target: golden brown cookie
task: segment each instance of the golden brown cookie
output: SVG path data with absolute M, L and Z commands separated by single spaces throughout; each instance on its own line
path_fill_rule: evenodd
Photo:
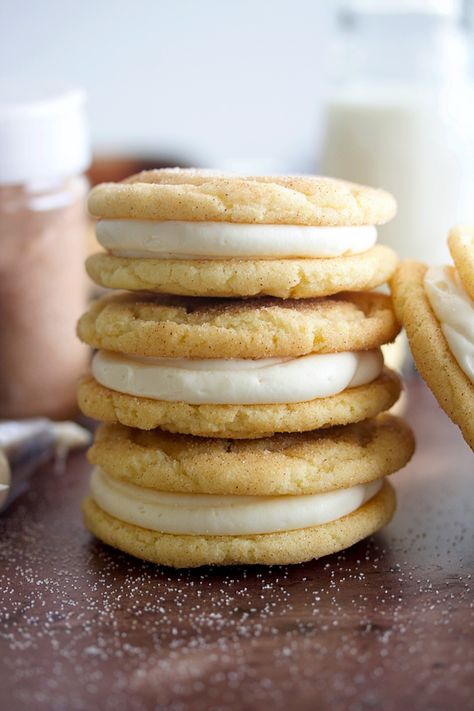
M 97 253 L 86 260 L 87 272 L 93 281 L 106 288 L 174 294 L 187 296 L 242 297 L 265 295 L 281 298 L 304 298 L 325 296 L 345 291 L 366 291 L 381 285 L 391 277 L 398 262 L 396 254 L 388 247 L 377 245 L 363 253 L 335 258 L 281 259 L 222 259 L 204 260 L 136 258 L 120 257 L 105 253 Z
M 136 397 L 118 392 L 102 386 L 92 376 L 87 376 L 80 381 L 78 392 L 79 405 L 83 413 L 95 419 L 110 423 L 118 423 L 131 427 L 147 430 L 159 427 L 167 431 L 198 436 L 239 439 L 263 437 L 278 432 L 299 432 L 356 422 L 372 417 L 391 407 L 399 397 L 401 387 L 399 377 L 394 373 L 385 369 L 381 376 L 369 384 L 349 389 L 333 396 L 300 403 L 260 405 L 193 405 L 183 402 L 173 402 Z
M 175 535 L 156 532 L 123 522 L 107 513 L 97 506 L 90 497 L 85 500 L 82 507 L 86 526 L 92 533 L 105 543 L 144 560 L 173 567 L 196 567 L 204 565 L 261 564 L 281 564 L 298 563 L 328 555 L 347 548 L 385 526 L 392 519 L 396 504 L 394 489 L 386 481 L 379 493 L 357 510 L 339 519 L 322 525 L 285 532 L 240 536 Z
M 474 300 L 474 228 L 465 226 L 459 226 L 452 229 L 449 234 L 448 243 L 451 255 L 464 288 L 471 298 Z
M 281 300 L 266 298 L 247 300 L 202 299 L 127 293 L 105 297 L 94 303 L 78 322 L 78 336 L 92 347 L 135 355 L 175 358 L 260 358 L 296 356 L 312 353 L 325 353 L 373 349 L 393 340 L 400 329 L 394 313 L 390 297 L 381 294 L 349 292 L 328 298 L 301 300 Z
M 168 492 L 234 495 L 295 495 L 319 493 L 369 482 L 399 470 L 408 462 L 414 451 L 414 439 L 410 429 L 401 419 L 385 414 L 376 418 L 347 426 L 294 434 L 277 434 L 272 437 L 255 440 L 232 440 L 212 439 L 170 434 L 161 430 L 143 431 L 116 424 L 102 425 L 97 432 L 95 441 L 88 453 L 89 461 L 98 466 L 110 476 L 140 486 Z
M 330 178 L 314 176 L 248 176 L 228 175 L 214 171 L 176 168 L 146 171 L 132 176 L 120 183 L 107 183 L 96 186 L 89 196 L 88 207 L 92 216 L 113 219 L 177 220 L 271 224 L 324 225 L 328 226 L 381 224 L 392 218 L 396 209 L 395 199 L 384 191 Z
M 449 416 L 460 428 L 467 443 L 474 449 L 474 386 L 461 369 L 452 354 L 428 300 L 424 285 L 426 266 L 416 262 L 405 262 L 400 265 L 391 283 L 395 309 L 400 320 L 405 327 L 413 356 L 418 370 L 433 392 L 441 406 Z

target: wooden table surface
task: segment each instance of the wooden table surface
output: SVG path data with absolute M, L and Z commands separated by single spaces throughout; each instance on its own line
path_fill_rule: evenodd
M 399 496 L 399 509 L 393 522 L 383 532 L 341 554 L 298 566 L 212 569 L 179 572 L 141 563 L 94 541 L 83 528 L 78 505 L 87 487 L 88 466 L 82 453 L 71 457 L 62 474 L 46 467 L 36 475 L 29 489 L 0 520 L 0 707 L 6 711 L 98 709 L 123 710 L 171 709 L 175 711 L 276 709 L 350 711 L 474 709 L 474 458 L 457 430 L 442 413 L 425 387 L 415 379 L 409 386 L 408 418 L 416 430 L 419 450 L 409 467 L 393 477 Z

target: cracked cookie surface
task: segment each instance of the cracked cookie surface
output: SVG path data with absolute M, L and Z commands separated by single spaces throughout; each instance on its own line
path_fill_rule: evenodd
M 199 438 L 183 435 L 174 435 L 160 430 L 142 431 L 115 424 L 102 425 L 97 432 L 95 441 L 88 453 L 89 461 L 98 466 L 110 476 L 135 485 L 169 492 L 207 494 L 264 496 L 313 494 L 363 484 L 388 475 L 402 468 L 414 452 L 414 438 L 408 426 L 400 419 L 385 413 L 373 419 L 351 425 L 303 433 L 281 434 L 256 440 L 230 440 Z
M 327 298 L 299 300 L 283 300 L 268 298 L 241 300 L 204 299 L 127 293 L 105 297 L 95 302 L 78 322 L 78 336 L 92 347 L 136 355 L 175 358 L 251 358 L 294 357 L 311 353 L 326 353 L 374 349 L 393 340 L 399 332 L 399 325 L 394 313 L 390 297 L 376 293 L 352 292 Z
M 106 183 L 96 186 L 89 195 L 88 204 L 89 211 L 93 216 L 111 219 L 187 220 L 192 221 L 218 221 L 254 224 L 289 224 L 325 226 L 382 224 L 394 216 L 396 209 L 395 199 L 385 191 L 330 178 L 315 176 L 242 176 L 203 170 L 176 168 L 146 171 L 134 175 L 119 183 Z

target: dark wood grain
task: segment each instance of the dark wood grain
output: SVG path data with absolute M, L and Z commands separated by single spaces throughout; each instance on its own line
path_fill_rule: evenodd
M 0 588 L 1 592 L 0 707 L 6 711 L 21 709 L 205 710 L 261 709 L 401 710 L 474 709 L 474 478 L 472 454 L 453 425 L 438 408 L 430 393 L 417 381 L 409 387 L 408 417 L 417 433 L 418 451 L 412 463 L 394 478 L 399 495 L 399 508 L 395 519 L 385 531 L 339 555 L 300 566 L 265 568 L 206 569 L 178 572 L 141 563 L 95 542 L 83 529 L 78 504 L 87 487 L 88 466 L 82 454 L 71 458 L 64 474 L 44 467 L 31 486 L 0 521 Z

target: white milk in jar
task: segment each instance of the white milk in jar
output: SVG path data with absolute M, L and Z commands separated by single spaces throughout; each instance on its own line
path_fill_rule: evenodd
M 339 64 L 339 77 L 328 105 L 326 135 L 322 163 L 322 173 L 388 189 L 398 201 L 398 217 L 379 230 L 380 241 L 393 247 L 402 257 L 441 263 L 447 259 L 446 237 L 448 229 L 457 221 L 474 222 L 474 100 L 467 76 L 464 38 L 457 27 L 457 3 L 403 2 L 395 4 L 379 0 L 375 2 L 352 3 L 347 13 L 342 15 L 346 25 Z

